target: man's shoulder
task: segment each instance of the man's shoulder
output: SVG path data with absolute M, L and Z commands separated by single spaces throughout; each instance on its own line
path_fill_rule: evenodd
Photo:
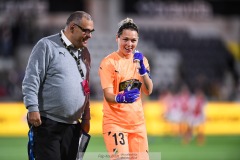
M 60 41 L 60 37 L 59 33 L 51 35 L 50 35 L 46 37 L 42 38 L 44 39 L 52 41 L 57 41 L 55 40 Z
M 51 35 L 40 38 L 38 42 L 45 42 L 51 40 L 57 39 L 58 36 L 59 38 L 59 34 L 55 34 Z
M 44 37 L 39 40 L 40 43 L 45 43 L 43 44 L 50 45 L 59 46 L 61 44 L 61 40 L 59 34 L 55 34 L 48 36 Z

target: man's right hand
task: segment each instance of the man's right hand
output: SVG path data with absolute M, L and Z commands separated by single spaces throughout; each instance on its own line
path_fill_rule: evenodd
M 128 91 L 127 89 L 123 91 L 125 92 L 124 93 L 120 93 L 116 95 L 115 100 L 117 103 L 131 103 L 135 102 L 137 98 L 138 98 L 140 94 L 139 89 L 136 88 Z

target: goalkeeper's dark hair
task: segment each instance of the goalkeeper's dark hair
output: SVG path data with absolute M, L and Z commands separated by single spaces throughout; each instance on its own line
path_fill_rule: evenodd
M 138 34 L 139 30 L 138 27 L 133 21 L 133 19 L 129 18 L 127 18 L 123 20 L 119 23 L 119 28 L 117 34 L 117 35 L 119 38 L 122 33 L 124 29 L 126 29 L 135 30 Z

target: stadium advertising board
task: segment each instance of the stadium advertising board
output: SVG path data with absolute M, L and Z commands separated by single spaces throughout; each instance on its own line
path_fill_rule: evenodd
M 204 124 L 204 133 L 208 135 L 219 135 L 240 134 L 240 103 L 218 103 L 212 102 L 207 104 L 205 108 L 206 120 Z M 26 136 L 28 131 L 28 127 L 27 123 L 26 118 L 27 111 L 22 103 L 0 103 L 0 136 Z M 146 120 L 148 135 L 172 135 L 171 125 L 164 119 L 164 105 L 156 101 L 155 101 L 153 102 L 144 102 L 144 108 Z M 92 125 L 90 133 L 93 135 L 96 134 L 101 134 L 102 128 L 102 102 L 91 102 L 91 127 Z

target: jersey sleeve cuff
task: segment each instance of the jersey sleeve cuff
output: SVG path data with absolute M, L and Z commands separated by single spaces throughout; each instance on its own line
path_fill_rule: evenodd
M 39 110 L 37 106 L 29 106 L 28 108 L 27 106 L 28 112 L 39 112 Z

